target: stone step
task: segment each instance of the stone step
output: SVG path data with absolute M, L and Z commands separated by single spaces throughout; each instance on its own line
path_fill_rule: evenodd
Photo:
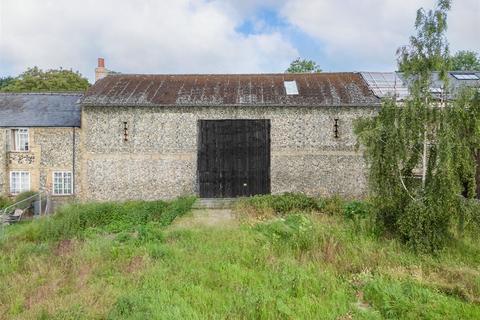
M 237 198 L 200 198 L 198 199 L 197 199 L 192 208 L 195 209 L 231 209 L 238 200 Z

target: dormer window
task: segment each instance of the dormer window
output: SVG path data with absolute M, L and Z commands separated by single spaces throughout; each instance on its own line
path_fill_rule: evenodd
M 299 94 L 296 81 L 295 80 L 293 81 L 284 81 L 284 85 L 286 92 L 287 95 L 297 95 Z
M 18 128 L 16 129 L 12 129 L 11 132 L 12 133 L 11 138 L 12 141 L 11 148 L 12 151 L 29 151 L 29 129 L 25 128 Z

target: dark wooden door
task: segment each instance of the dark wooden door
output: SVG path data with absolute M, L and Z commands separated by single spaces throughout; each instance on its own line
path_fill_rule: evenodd
M 198 163 L 197 162 L 200 197 L 205 198 L 227 198 L 270 193 L 270 120 L 199 120 Z

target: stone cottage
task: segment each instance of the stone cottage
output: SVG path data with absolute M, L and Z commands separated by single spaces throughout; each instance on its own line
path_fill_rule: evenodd
M 15 195 L 25 191 L 32 190 L 36 191 L 40 190 L 50 193 L 57 203 L 70 200 L 76 193 L 77 186 L 76 182 L 79 171 L 80 122 L 81 110 L 79 99 L 84 95 L 76 93 L 0 93 L 0 195 Z

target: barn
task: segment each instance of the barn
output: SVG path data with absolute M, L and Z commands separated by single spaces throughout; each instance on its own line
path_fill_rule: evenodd
M 86 200 L 150 199 L 167 198 L 190 194 L 208 198 L 227 198 L 271 193 L 298 192 L 315 195 L 341 195 L 349 197 L 363 197 L 367 191 L 366 167 L 361 151 L 357 150 L 353 129 L 355 120 L 360 117 L 372 117 L 377 111 L 381 101 L 370 89 L 360 73 L 351 73 L 208 75 L 145 75 L 113 74 L 98 80 L 86 93 L 82 100 L 79 192 L 79 197 Z

